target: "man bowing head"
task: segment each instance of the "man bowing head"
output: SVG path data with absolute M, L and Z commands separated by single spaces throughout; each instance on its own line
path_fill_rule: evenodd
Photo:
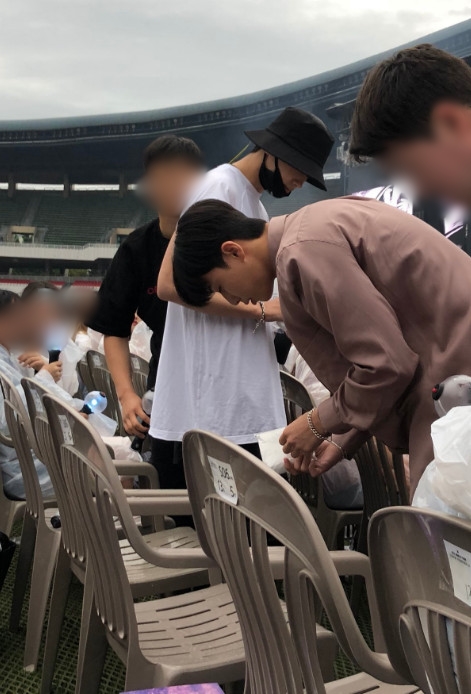
M 314 477 L 356 451 L 371 434 L 393 449 L 410 453 L 411 495 L 433 455 L 430 427 L 436 416 L 431 395 L 432 385 L 455 373 L 471 374 L 471 258 L 422 221 L 382 203 L 361 198 L 349 197 L 314 203 L 288 216 L 276 217 L 270 222 L 248 218 L 225 203 L 209 200 L 195 204 L 182 216 L 177 229 L 173 266 L 175 286 L 184 302 L 202 307 L 214 292 L 221 292 L 230 303 L 266 301 L 272 294 L 274 279 L 278 279 L 281 307 L 288 334 L 300 353 L 333 396 L 299 418 L 285 429 L 280 440 L 284 451 L 295 460 L 286 465 L 291 472 L 309 471 Z

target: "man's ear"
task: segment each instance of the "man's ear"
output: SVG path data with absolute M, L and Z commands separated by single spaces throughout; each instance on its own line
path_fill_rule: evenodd
M 430 120 L 433 131 L 438 132 L 445 130 L 447 131 L 461 134 L 469 130 L 471 118 L 471 109 L 467 106 L 449 101 L 443 101 L 436 104 L 432 111 Z
M 233 241 L 227 241 L 222 244 L 221 249 L 222 254 L 226 261 L 230 258 L 236 258 L 239 260 L 244 261 L 246 256 L 245 252 L 241 245 Z

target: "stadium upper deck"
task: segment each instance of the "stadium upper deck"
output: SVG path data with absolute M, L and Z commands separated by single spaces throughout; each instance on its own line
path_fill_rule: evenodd
M 388 51 L 364 60 L 299 81 L 247 95 L 192 105 L 148 111 L 78 117 L 31 120 L 0 121 L 0 182 L 62 183 L 66 180 L 75 183 L 119 183 L 132 182 L 140 175 L 142 151 L 146 144 L 159 135 L 165 133 L 185 134 L 195 139 L 206 154 L 209 167 L 229 160 L 247 143 L 242 130 L 264 126 L 285 106 L 294 105 L 311 110 L 322 116 L 336 133 L 341 129 L 340 123 L 325 111 L 334 105 L 353 100 L 369 68 L 392 51 Z M 425 41 L 430 42 L 466 59 L 471 57 L 471 19 L 414 41 L 410 45 Z M 334 150 L 326 171 L 340 171 Z M 353 189 L 366 186 L 361 184 L 352 182 Z

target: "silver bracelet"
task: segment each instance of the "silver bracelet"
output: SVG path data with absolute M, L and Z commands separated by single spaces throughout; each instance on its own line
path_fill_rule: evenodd
M 314 410 L 314 407 L 312 410 L 307 413 L 307 419 L 309 427 L 311 431 L 318 439 L 323 440 L 323 441 L 328 440 L 328 437 L 322 434 L 317 430 L 312 421 L 312 414 Z
M 258 303 L 261 309 L 261 316 L 256 322 L 256 324 L 253 330 L 253 334 L 255 334 L 260 325 L 266 321 L 266 316 L 265 312 L 264 303 L 263 301 L 259 301 Z
M 345 450 L 336 442 L 331 439 L 329 439 L 328 442 L 332 444 L 339 449 L 342 454 L 343 458 L 347 458 L 347 456 Z

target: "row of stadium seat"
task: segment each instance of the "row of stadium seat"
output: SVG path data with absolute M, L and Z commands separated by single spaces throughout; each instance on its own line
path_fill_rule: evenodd
M 121 198 L 117 192 L 89 191 L 72 192 L 67 199 L 60 191 L 17 191 L 12 199 L 8 198 L 6 191 L 0 191 L 0 225 L 23 225 L 27 216 L 27 225 L 47 229 L 42 242 L 52 244 L 81 245 L 106 241 L 110 230 L 117 227 L 135 226 L 143 223 L 152 217 L 152 213 L 144 207 L 140 200 L 131 192 Z M 31 219 L 29 214 L 31 210 L 35 211 Z

